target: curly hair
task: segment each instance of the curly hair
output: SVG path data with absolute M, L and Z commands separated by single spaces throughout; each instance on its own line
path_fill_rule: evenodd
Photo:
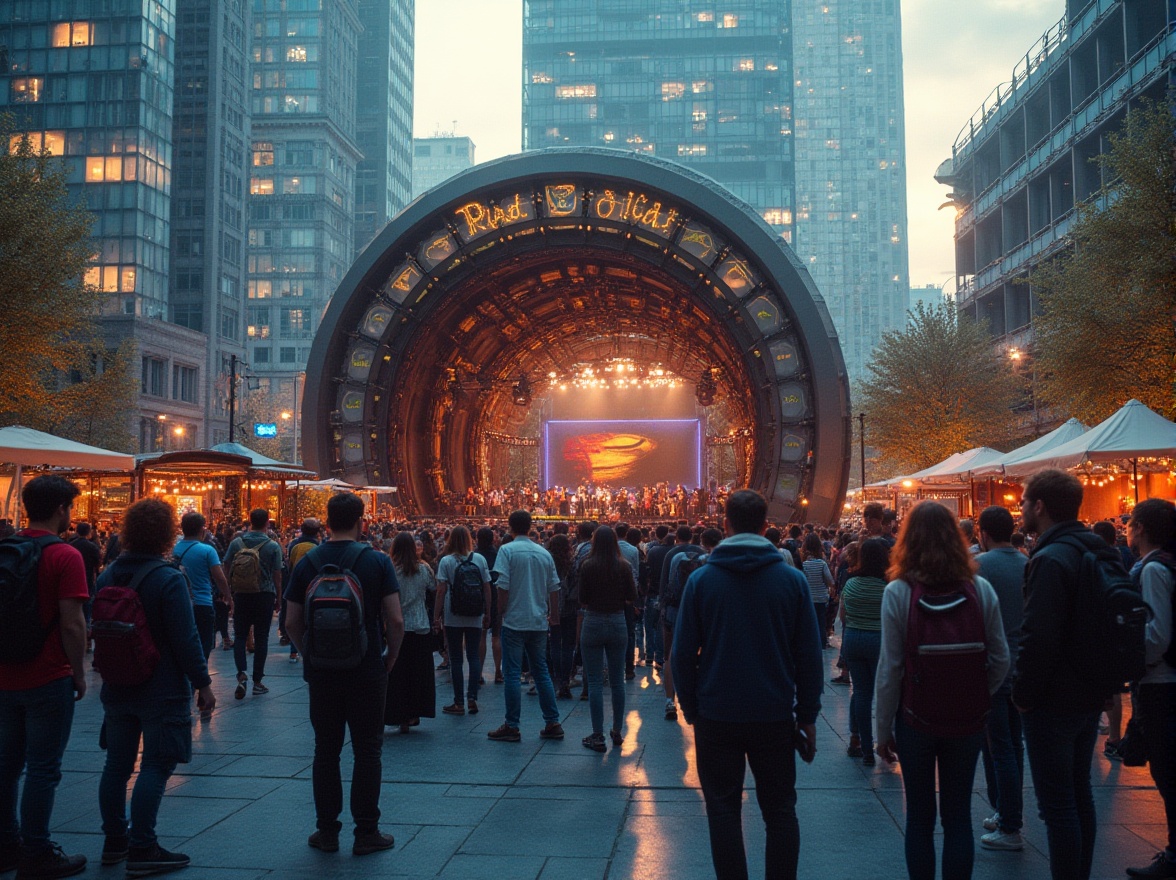
M 895 546 L 891 552 L 891 562 L 888 575 L 891 580 L 917 581 L 933 588 L 954 588 L 960 581 L 971 580 L 977 567 L 955 517 L 947 507 L 935 501 L 925 499 L 914 506 L 904 520 Z
M 170 504 L 158 499 L 143 499 L 133 504 L 125 511 L 120 539 L 126 552 L 138 555 L 161 556 L 170 552 L 176 540 L 177 522 L 175 510 Z

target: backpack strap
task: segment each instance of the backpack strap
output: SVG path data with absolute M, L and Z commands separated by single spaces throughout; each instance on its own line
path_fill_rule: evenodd
M 185 555 L 199 542 L 194 541 L 189 547 L 184 550 L 176 560 L 176 564 L 182 564 L 182 561 Z
M 161 568 L 170 567 L 168 563 L 161 559 L 152 561 L 139 567 L 129 584 L 128 588 L 138 593 L 142 583 L 152 573 Z
M 354 565 L 365 552 L 372 548 L 366 542 L 354 541 L 345 554 L 339 565 L 342 570 L 352 570 Z

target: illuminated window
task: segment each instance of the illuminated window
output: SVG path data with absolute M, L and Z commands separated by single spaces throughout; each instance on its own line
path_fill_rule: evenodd
M 27 132 L 30 149 L 35 153 L 45 151 L 54 156 L 61 156 L 64 152 L 64 131 L 50 131 L 48 132 Z M 26 132 L 10 136 L 9 151 L 14 154 L 18 151 L 22 142 L 26 136 Z
M 790 225 L 792 222 L 792 214 L 791 210 L 783 208 L 768 208 L 763 210 L 762 214 L 763 218 L 768 224 L 773 226 Z
M 252 163 L 254 167 L 272 166 L 274 163 L 274 151 L 272 143 L 264 142 L 257 142 L 253 144 L 252 155 Z
M 677 148 L 677 154 L 679 157 L 704 156 L 707 154 L 707 146 L 702 144 L 696 144 L 684 145 L 680 144 Z
M 536 72 L 532 74 L 532 84 L 548 84 L 553 82 L 553 78 L 549 73 L 541 72 Z
M 248 282 L 248 298 L 253 299 L 259 299 L 270 298 L 272 295 L 272 281 L 268 280 L 253 280 Z
M 101 288 L 103 292 L 117 292 L 119 279 L 119 267 L 115 265 L 102 266 L 102 281 Z
M 739 16 L 735 14 L 723 14 L 722 27 L 727 28 L 736 28 L 739 24 Z
M 120 274 L 120 279 L 119 288 L 121 292 L 135 292 L 136 270 L 133 266 L 122 266 Z
M 92 25 L 88 22 L 62 22 L 51 25 L 51 45 L 56 48 L 83 46 L 91 46 L 92 38 Z
M 40 77 L 22 77 L 10 79 L 10 98 L 13 103 L 29 103 L 41 101 L 44 88 L 44 79 Z
M 300 46 L 289 46 L 286 51 L 286 60 L 289 62 L 304 63 L 308 60 L 306 47 Z
M 696 20 L 701 23 L 705 23 L 714 22 L 714 15 L 713 11 L 705 11 L 697 13 Z
M 91 156 L 86 159 L 86 182 L 103 182 L 105 179 L 105 170 L 106 162 L 105 157 L 97 156 Z
M 596 85 L 589 82 L 589 84 L 581 84 L 557 86 L 555 90 L 555 95 L 557 99 L 583 98 L 595 98 L 597 94 Z
M 252 177 L 250 183 L 250 193 L 253 195 L 272 195 L 274 191 L 274 182 L 273 178 L 268 178 Z
M 743 58 L 738 60 L 736 67 L 737 71 L 755 71 L 755 64 L 754 59 L 748 58 Z
M 663 82 L 661 85 L 661 93 L 663 101 L 671 100 L 681 98 L 685 92 L 685 84 L 680 82 Z
M 84 273 L 84 284 L 91 288 L 100 286 L 101 280 L 101 268 L 94 266 L 86 269 Z
M 692 82 L 691 87 L 692 93 L 697 94 L 709 93 L 713 91 L 713 84 L 709 81 L 696 81 Z
M 695 103 L 692 112 L 692 120 L 697 123 L 705 122 L 707 119 L 707 111 L 704 104 Z

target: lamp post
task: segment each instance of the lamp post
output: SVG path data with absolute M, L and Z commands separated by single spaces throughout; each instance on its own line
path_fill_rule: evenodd
M 863 412 L 858 414 L 859 426 L 859 447 L 861 474 L 861 487 L 864 501 L 864 491 L 866 484 L 865 447 L 864 436 L 866 414 Z

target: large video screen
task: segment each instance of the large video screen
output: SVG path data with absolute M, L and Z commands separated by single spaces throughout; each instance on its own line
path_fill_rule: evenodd
M 699 419 L 683 420 L 553 420 L 545 423 L 543 434 L 544 488 L 555 486 L 572 487 L 589 484 L 619 488 L 633 488 L 665 482 L 673 486 L 679 484 L 691 489 L 701 485 L 702 426 Z

